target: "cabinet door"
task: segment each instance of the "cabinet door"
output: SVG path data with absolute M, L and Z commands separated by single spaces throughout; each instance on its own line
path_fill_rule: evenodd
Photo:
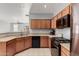
M 62 17 L 62 13 L 60 12 L 57 16 L 58 20 L 59 19 Z
M 25 37 L 25 49 L 33 47 L 32 46 L 32 37 L 28 36 L 30 37 Z
M 45 22 L 45 28 L 50 29 L 50 19 L 47 19 Z
M 37 25 L 35 24 L 37 23 L 36 20 L 31 20 L 31 27 L 32 29 L 36 28 Z
M 36 24 L 36 28 L 39 29 L 41 28 L 41 24 L 39 19 L 37 19 Z
M 70 14 L 70 6 L 67 6 L 62 12 L 62 16 L 64 16 L 68 14 Z
M 72 5 L 71 4 L 69 5 L 70 11 L 70 16 L 72 12 Z
M 53 28 L 54 24 L 54 19 L 52 17 L 51 22 L 51 28 Z
M 52 44 L 51 39 L 47 40 L 49 41 L 48 44 L 49 44 L 49 48 L 51 48 L 51 42 Z
M 31 20 L 31 28 L 36 29 L 49 29 L 50 27 L 50 20 L 48 19 L 35 19 Z
M 7 42 L 6 50 L 7 56 L 11 56 L 15 54 L 16 50 L 16 44 L 15 40 L 10 40 L 12 41 Z
M 51 21 L 51 28 L 55 29 L 56 28 L 56 24 L 57 16 L 55 16 Z
M 22 38 L 17 38 L 16 41 L 16 52 L 20 52 L 20 51 L 24 50 L 24 39 Z
M 34 29 L 39 29 L 40 27 L 40 20 L 38 19 L 32 19 L 31 22 L 31 28 Z
M 49 41 L 47 40 L 49 40 L 48 36 L 41 36 L 40 39 L 40 47 L 43 48 L 48 48 L 49 46 Z
M 45 29 L 45 21 L 46 20 L 42 19 L 40 21 L 40 27 L 41 29 Z
M 6 42 L 0 42 L 0 56 L 6 56 Z

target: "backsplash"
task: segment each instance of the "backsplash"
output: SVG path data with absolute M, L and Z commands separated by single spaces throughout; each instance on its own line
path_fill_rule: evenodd
M 66 28 L 62 29 L 58 29 L 54 30 L 57 32 L 54 34 L 58 34 L 57 35 L 62 37 L 62 33 L 63 35 L 63 37 L 67 39 L 70 39 L 70 28 Z
M 48 33 L 49 35 L 50 31 L 49 29 L 48 29 L 30 29 L 30 33 Z

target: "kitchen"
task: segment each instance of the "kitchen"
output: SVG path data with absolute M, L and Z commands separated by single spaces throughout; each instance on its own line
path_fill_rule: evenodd
M 75 34 L 77 33 L 78 35 L 78 27 L 77 25 L 76 28 L 72 28 L 75 27 L 75 23 L 78 25 L 78 19 L 77 15 L 78 16 L 76 11 L 78 11 L 77 9 L 79 4 L 60 3 L 3 3 L 1 4 L 0 5 L 0 14 L 1 12 L 0 17 L 1 15 L 0 20 L 0 56 L 66 56 L 79 55 L 79 52 L 77 48 L 77 44 L 76 46 L 76 50 L 74 47 L 75 43 L 76 44 L 74 40 L 72 39 L 77 39 L 78 37 L 79 36 Z M 75 19 L 76 18 L 77 21 L 74 21 Z M 74 14 L 75 17 L 73 17 Z M 77 30 L 77 31 L 73 31 L 76 30 Z

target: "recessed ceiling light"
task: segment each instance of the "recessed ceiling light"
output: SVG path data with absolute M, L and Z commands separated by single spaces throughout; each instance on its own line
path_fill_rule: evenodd
M 47 8 L 47 5 L 45 3 L 44 8 Z

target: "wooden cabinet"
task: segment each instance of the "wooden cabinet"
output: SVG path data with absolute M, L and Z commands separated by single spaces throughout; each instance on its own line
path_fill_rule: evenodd
M 0 42 L 0 56 L 6 56 L 6 42 Z
M 72 5 L 70 3 L 69 7 L 70 9 L 70 14 L 69 12 L 70 16 L 72 12 Z
M 32 37 L 30 36 L 26 36 L 28 37 L 24 37 L 16 38 L 6 42 L 0 42 L 0 56 L 12 56 L 19 52 L 24 50 L 25 49 L 33 47 L 32 46 Z
M 62 17 L 68 14 L 70 14 L 70 5 L 65 8 L 64 9 L 62 12 Z
M 63 27 L 63 19 L 61 19 L 63 18 L 59 19 L 56 21 L 56 25 L 58 29 L 64 28 Z
M 26 37 L 25 38 L 25 49 L 33 47 L 32 46 L 32 37 L 30 36 Z
M 50 19 L 46 20 L 44 20 L 45 24 L 43 25 L 45 25 L 44 28 L 46 29 L 50 29 Z
M 61 56 L 70 56 L 70 51 L 63 46 L 61 46 Z
M 36 19 L 32 19 L 31 22 L 31 28 L 34 29 L 40 28 L 40 21 Z
M 34 29 L 49 29 L 50 27 L 50 20 L 48 19 L 32 19 L 31 22 L 31 28 Z
M 62 11 L 52 18 L 51 23 L 51 28 L 56 29 L 56 28 L 60 28 L 61 30 L 61 28 L 70 27 L 70 16 L 72 12 L 71 5 L 68 5 L 67 7 L 62 10 Z
M 49 46 L 49 37 L 47 36 L 41 36 L 40 39 L 40 47 L 43 48 L 48 48 Z
M 72 11 L 72 7 L 71 4 L 69 5 L 65 8 L 62 10 L 62 17 L 68 14 L 71 15 Z
M 62 12 L 60 12 L 57 16 L 58 19 L 62 18 Z
M 22 38 L 16 38 L 16 52 L 20 52 L 20 51 L 24 50 L 24 39 Z
M 57 16 L 56 16 L 52 18 L 51 23 L 51 28 L 56 29 L 56 24 Z
M 51 42 L 52 44 L 51 40 L 52 39 L 48 39 L 49 48 L 51 48 Z
M 70 15 L 68 14 L 64 16 L 62 22 L 63 20 L 63 27 L 65 28 L 66 27 L 70 27 Z
M 16 52 L 15 48 L 16 44 L 15 40 L 16 41 L 14 38 L 13 40 L 11 40 L 7 42 L 0 42 L 0 56 L 11 56 L 15 54 Z
M 12 40 L 7 42 L 6 51 L 7 56 L 11 56 L 15 54 L 16 52 L 16 44 L 15 40 Z

